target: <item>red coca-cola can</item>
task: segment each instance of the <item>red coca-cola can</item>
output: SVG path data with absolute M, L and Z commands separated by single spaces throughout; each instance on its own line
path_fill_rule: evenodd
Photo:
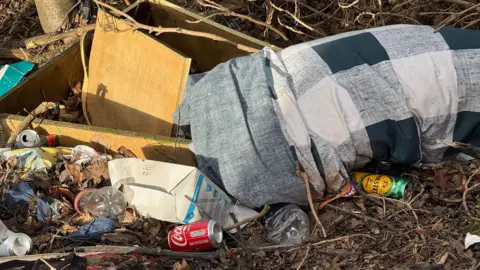
M 169 246 L 172 251 L 180 251 L 197 250 L 217 248 L 223 240 L 223 234 L 222 229 L 218 223 L 212 219 L 208 221 L 203 221 L 184 225 L 176 227 L 169 232 L 168 238 L 168 242 Z

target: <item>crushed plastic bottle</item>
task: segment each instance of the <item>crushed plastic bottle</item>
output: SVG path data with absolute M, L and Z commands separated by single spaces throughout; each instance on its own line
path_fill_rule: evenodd
M 98 217 L 103 217 L 113 219 L 118 219 L 124 214 L 125 210 L 127 204 L 125 199 L 123 193 L 116 189 L 111 186 L 107 186 L 99 189 L 89 189 L 85 190 L 78 194 L 75 200 L 75 209 L 80 212 L 83 211 L 88 212 Z
M 308 238 L 309 230 L 309 220 L 307 214 L 297 206 L 293 204 L 289 204 L 278 209 L 272 209 L 267 215 L 265 225 L 266 232 L 268 241 L 275 244 L 290 245 L 296 245 L 301 243 Z
M 0 257 L 7 256 L 22 256 L 27 254 L 31 249 L 33 245 L 31 238 L 27 235 L 23 233 L 15 233 L 7 228 L 5 224 L 0 220 Z

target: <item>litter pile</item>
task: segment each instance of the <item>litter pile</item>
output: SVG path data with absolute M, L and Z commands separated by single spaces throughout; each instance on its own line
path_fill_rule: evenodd
M 36 127 L 31 124 L 35 118 L 86 124 L 82 109 L 82 83 L 73 80 L 68 99 L 60 102 L 44 102 L 27 115 L 0 150 L 0 269 L 285 269 L 480 269 L 480 149 L 468 144 L 437 141 L 463 153 L 454 158 L 434 164 L 419 164 L 415 167 L 398 166 L 385 162 L 373 162 L 351 175 L 343 192 L 332 192 L 330 197 L 313 200 L 307 175 L 297 163 L 285 157 L 291 179 L 284 174 L 273 183 L 276 188 L 289 179 L 305 204 L 278 203 L 251 209 L 237 202 L 232 187 L 251 194 L 261 189 L 260 185 L 246 185 L 237 177 L 230 177 L 228 188 L 215 178 L 215 172 L 222 165 L 232 172 L 239 167 L 248 168 L 247 144 L 238 129 L 225 140 L 236 152 L 235 159 L 211 158 L 220 151 L 193 132 L 197 167 L 150 160 L 124 146 L 112 148 L 98 133 L 100 139 L 74 138 L 67 143 L 64 134 L 48 134 L 42 127 L 43 119 Z M 123 143 L 128 141 L 118 126 L 124 124 L 125 129 L 153 134 L 161 129 L 169 137 L 174 124 L 166 121 L 157 127 L 156 106 L 170 118 L 173 112 L 160 103 L 171 98 L 173 110 L 178 107 L 178 95 L 170 89 L 182 89 L 191 60 L 166 50 L 166 46 L 144 35 L 172 31 L 178 35 L 185 29 L 146 25 L 105 3 L 95 0 L 97 7 L 107 11 L 99 17 L 118 27 L 129 26 L 127 30 L 96 28 L 97 45 L 92 45 L 87 83 L 92 83 L 89 109 L 98 115 L 86 113 L 91 119 L 112 125 Z M 419 1 L 222 1 L 202 0 L 194 2 L 182 1 L 178 3 L 230 27 L 281 46 L 285 46 L 343 32 L 398 23 L 431 24 L 441 27 L 455 25 L 470 28 L 478 27 L 479 5 L 460 0 Z M 10 48 L 17 42 L 38 34 L 41 29 L 37 20 L 32 2 L 10 0 L 0 6 L 0 45 Z M 272 138 L 272 134 L 250 124 L 259 124 L 259 115 L 252 114 L 263 100 L 247 95 L 253 91 L 232 94 L 240 109 L 236 110 L 228 100 L 228 85 L 212 79 L 213 84 L 221 85 L 222 97 L 209 88 L 201 93 L 219 97 L 227 109 L 221 112 L 231 116 L 244 109 L 249 139 L 255 142 L 252 152 L 259 154 L 260 141 L 251 138 Z M 165 63 L 162 76 L 145 75 L 144 79 L 171 77 L 175 84 L 159 83 L 146 84 L 156 92 L 142 100 L 137 93 L 145 94 L 143 81 L 125 82 L 125 78 L 141 69 L 133 65 L 123 66 L 125 62 L 151 67 L 156 61 L 137 53 L 147 47 L 150 52 L 160 51 Z M 16 57 L 26 58 L 62 47 L 78 41 L 78 33 L 65 39 L 15 52 Z M 92 21 L 73 20 L 73 24 L 64 26 L 55 33 L 67 33 L 74 28 L 91 27 Z M 209 38 L 236 46 L 227 50 L 242 48 L 244 54 L 254 49 L 209 33 Z M 127 50 L 137 58 L 131 62 L 130 55 L 104 60 L 105 54 Z M 146 43 L 98 42 L 114 35 L 117 41 L 133 39 Z M 219 138 L 222 134 L 200 123 L 209 138 Z M 260 58 L 259 73 L 276 63 Z M 230 75 L 241 69 L 242 60 L 235 60 L 235 67 L 227 70 Z M 180 138 L 167 138 L 173 141 L 173 152 L 180 151 Z M 265 103 L 278 98 L 270 88 Z M 170 71 L 167 66 L 181 67 L 181 75 Z M 145 113 L 135 108 L 137 102 L 148 109 Z M 188 108 L 183 120 L 196 113 Z M 285 194 L 294 192 L 277 188 L 274 192 Z M 281 196 L 261 193 L 262 199 Z M 21 80 L 27 71 L 10 78 Z M 205 38 L 206 33 L 189 31 L 195 35 Z M 119 102 L 122 92 L 132 94 Z M 197 113 L 205 119 L 213 121 L 206 113 Z M 109 1 L 111 5 L 122 6 L 123 2 Z M 213 154 L 201 156 L 205 148 Z M 114 19 L 108 11 L 123 17 Z M 243 85 L 242 80 L 235 80 L 235 86 Z M 246 77 L 255 85 L 255 76 Z M 271 163 L 263 155 L 259 161 Z M 255 93 L 262 93 L 258 82 Z M 202 106 L 215 114 L 213 107 Z M 271 127 L 281 133 L 280 125 Z M 242 204 L 254 203 L 242 198 Z M 22 30 L 21 24 L 33 26 Z M 253 74 L 257 69 L 247 68 Z
M 115 265 L 143 266 L 147 269 L 155 269 L 159 266 L 178 269 L 224 269 L 231 267 L 268 269 L 273 267 L 335 269 L 353 268 L 376 269 L 408 269 L 476 269 L 480 253 L 475 244 L 475 236 L 464 238 L 466 234 L 477 234 L 480 226 L 478 206 L 480 161 L 473 159 L 464 162 L 448 161 L 434 166 L 426 165 L 419 169 L 394 168 L 372 163 L 370 172 L 388 174 L 395 177 L 378 177 L 357 187 L 360 193 L 349 198 L 336 200 L 319 210 L 319 218 L 325 226 L 326 239 L 311 213 L 307 216 L 303 210 L 293 205 L 280 205 L 266 206 L 260 214 L 238 215 L 235 219 L 246 219 L 236 225 L 225 216 L 221 207 L 212 205 L 211 199 L 226 196 L 201 173 L 190 167 L 136 159 L 131 151 L 119 148 L 113 156 L 100 154 L 88 146 L 78 146 L 73 148 L 55 147 L 55 136 L 42 137 L 30 130 L 24 130 L 16 139 L 15 145 L 34 148 L 1 149 L 1 177 L 2 203 L 0 207 L 0 217 L 4 224 L 1 248 L 2 255 L 46 254 L 66 257 L 63 261 L 46 258 L 48 264 L 72 262 L 82 265 L 105 267 Z M 225 241 L 222 245 L 222 230 L 198 223 L 200 229 L 179 227 L 167 221 L 174 221 L 179 216 L 194 220 L 208 216 L 218 220 L 224 230 Z M 160 190 L 169 189 L 168 184 L 151 188 L 160 174 L 166 182 L 182 179 L 180 184 L 167 194 Z M 406 187 L 401 183 L 397 193 L 388 193 L 382 184 L 407 178 Z M 196 231 L 208 231 L 209 237 L 197 241 L 191 238 L 183 238 L 185 230 Z M 214 252 L 191 252 L 183 243 L 199 243 L 196 248 L 219 248 Z M 7 269 L 22 262 L 0 262 L 1 269 Z M 8 247 L 10 239 L 22 237 L 28 240 L 15 242 L 14 248 Z M 169 206 L 168 194 L 177 194 L 171 198 L 177 201 L 177 206 Z M 246 226 L 240 231 L 228 230 L 242 224 Z M 197 210 L 189 212 L 188 205 L 194 205 Z M 191 185 L 200 183 L 200 191 Z M 72 251 L 77 252 L 77 256 L 65 254 Z M 96 253 L 108 253 L 103 255 L 85 255 Z

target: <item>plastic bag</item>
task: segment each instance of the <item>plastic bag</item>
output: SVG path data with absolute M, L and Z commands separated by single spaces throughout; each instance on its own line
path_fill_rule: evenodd
M 265 226 L 268 241 L 277 244 L 297 245 L 308 239 L 309 229 L 309 220 L 307 214 L 297 206 L 293 204 L 289 204 L 279 209 L 271 211 L 267 216 Z

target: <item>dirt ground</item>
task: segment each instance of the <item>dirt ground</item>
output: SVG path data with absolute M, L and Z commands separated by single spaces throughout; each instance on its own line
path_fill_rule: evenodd
M 480 269 L 480 245 L 465 249 L 463 241 L 467 232 L 480 232 L 480 181 L 480 160 L 474 159 L 466 162 L 448 161 L 441 164 L 431 165 L 426 164 L 420 168 L 389 169 L 381 173 L 406 176 L 409 181 L 408 193 L 403 200 L 396 200 L 359 193 L 353 197 L 335 201 L 323 209 L 317 209 L 327 235 L 325 239 L 311 215 L 311 234 L 307 242 L 297 247 L 285 248 L 271 245 L 266 242 L 261 222 L 253 222 L 242 231 L 243 247 L 228 236 L 218 259 L 201 260 L 185 259 L 187 266 L 179 260 L 163 259 L 154 265 L 134 260 L 121 269 L 354 269 Z M 480 6 L 473 1 L 455 0 L 385 0 L 325 1 L 303 0 L 218 0 L 214 2 L 209 0 L 186 1 L 176 0 L 177 4 L 206 16 L 220 23 L 255 37 L 283 47 L 318 38 L 348 31 L 400 23 L 432 25 L 437 28 L 449 25 L 478 30 L 480 22 Z M 30 0 L 1 0 L 0 5 L 0 48 L 13 48 L 23 39 L 43 34 L 36 13 L 34 2 Z M 166 233 L 171 226 L 151 219 L 141 219 L 133 225 L 120 228 L 116 233 L 103 239 L 103 244 L 136 245 L 151 247 L 166 246 Z M 64 252 L 76 244 L 63 245 L 57 223 L 50 226 L 38 229 L 31 228 L 34 235 L 35 253 Z M 11 213 L 0 207 L 0 218 L 20 231 L 29 224 L 28 217 L 31 213 Z M 61 45 L 57 43 L 30 51 L 33 55 L 40 55 Z M 121 6 L 122 1 L 112 1 Z

